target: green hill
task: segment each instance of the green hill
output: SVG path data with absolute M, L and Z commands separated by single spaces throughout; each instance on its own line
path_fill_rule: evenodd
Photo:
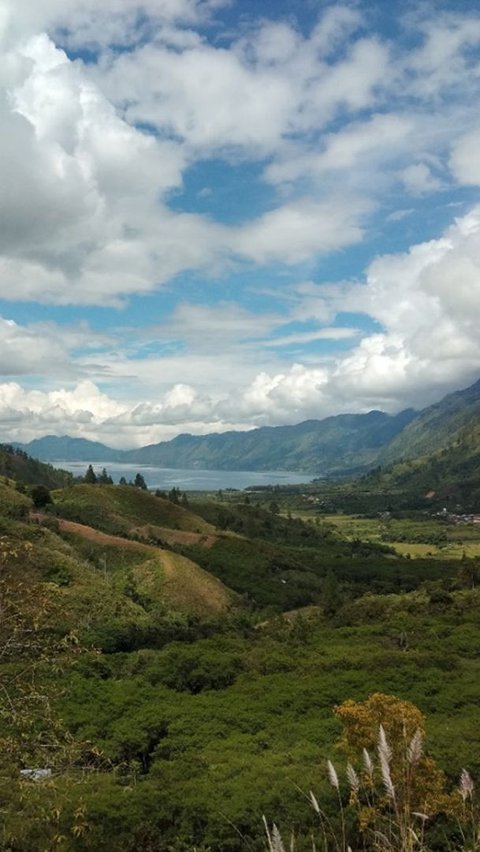
M 59 470 L 28 455 L 25 451 L 7 444 L 0 444 L 0 475 L 28 485 L 43 485 L 49 488 L 56 488 L 65 486 L 73 481 L 73 476 L 66 471 Z
M 96 527 L 101 530 L 118 535 L 130 535 L 135 534 L 140 538 L 161 538 L 163 529 L 196 533 L 205 535 L 214 531 L 211 525 L 185 508 L 166 499 L 158 497 L 147 491 L 129 486 L 110 486 L 79 484 L 54 493 L 56 512 L 65 518 Z
M 238 604 L 235 596 L 218 580 L 186 557 L 153 545 L 105 533 L 93 527 L 48 515 L 33 513 L 31 499 L 17 492 L 13 485 L 0 482 L 0 534 L 1 582 L 12 589 L 21 609 L 33 596 L 45 600 L 45 614 L 51 611 L 56 634 L 62 635 L 74 631 L 81 641 L 109 649 L 139 644 L 159 644 L 178 629 L 180 636 L 187 627 L 190 616 L 214 617 Z M 99 509 L 106 495 L 91 495 L 91 512 L 103 516 Z M 80 502 L 85 501 L 85 487 L 78 486 Z M 137 507 L 145 502 L 139 493 Z M 56 503 L 55 510 L 61 512 L 61 503 Z M 130 522 L 129 518 L 124 518 L 125 528 Z M 137 502 L 131 498 L 130 507 Z
M 460 511 L 478 513 L 480 509 L 480 424 L 472 423 L 456 433 L 456 441 L 443 449 L 417 458 L 408 459 L 377 469 L 366 476 L 360 481 L 372 488 L 380 488 L 396 492 L 403 492 L 413 500 L 423 496 L 425 504 L 439 502 Z

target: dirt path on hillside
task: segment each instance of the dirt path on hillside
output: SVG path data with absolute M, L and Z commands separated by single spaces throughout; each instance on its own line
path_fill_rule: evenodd
M 144 552 L 146 557 L 146 562 L 135 570 L 141 572 L 148 568 L 148 563 L 153 556 L 163 572 L 162 586 L 166 596 L 181 608 L 202 613 L 225 611 L 229 609 L 235 596 L 221 581 L 186 557 L 147 543 L 138 542 L 117 536 L 104 533 L 86 525 L 63 519 L 57 518 L 59 531 L 74 534 L 100 545 L 126 548 Z M 31 520 L 41 524 L 43 519 L 50 517 L 39 513 L 30 513 Z
M 76 534 L 96 543 L 105 545 L 118 546 L 149 551 L 157 551 L 158 549 L 153 546 L 133 541 L 122 537 L 104 533 L 89 526 L 60 518 L 55 518 L 58 524 L 59 530 Z M 39 513 L 30 513 L 31 520 L 41 524 L 44 519 L 50 519 L 50 516 L 43 515 Z
M 151 529 L 166 543 L 173 546 L 178 545 L 182 545 L 195 547 L 196 546 L 209 549 L 218 541 L 219 536 L 213 533 L 201 533 L 175 529 L 154 525 L 146 525 L 142 527 L 135 528 L 131 531 L 146 538 L 151 537 Z

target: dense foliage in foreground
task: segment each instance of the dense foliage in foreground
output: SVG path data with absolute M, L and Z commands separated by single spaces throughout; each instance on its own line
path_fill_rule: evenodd
M 465 570 L 473 561 L 405 560 L 384 547 L 349 540 L 331 527 L 281 518 L 275 508 L 260 510 L 250 505 L 198 506 L 199 514 L 132 488 L 82 485 L 54 494 L 53 514 L 29 519 L 30 499 L 8 484 L 0 484 L 1 654 L 2 717 L 0 795 L 3 823 L 0 848 L 7 850 L 103 850 L 107 852 L 263 849 L 262 814 L 287 838 L 293 830 L 297 850 L 311 849 L 311 833 L 319 824 L 307 795 L 311 789 L 335 829 L 341 830 L 336 796 L 323 771 L 329 758 L 339 765 L 345 757 L 338 743 L 342 726 L 333 709 L 350 699 L 361 701 L 380 691 L 414 702 L 426 716 L 430 754 L 447 774 L 447 788 L 455 784 L 463 766 L 480 777 L 480 751 L 477 732 L 480 673 L 480 595 Z M 460 848 L 455 822 L 442 814 L 431 823 L 431 849 Z M 32 767 L 51 769 L 51 776 L 35 781 L 19 772 Z M 353 820 L 347 827 L 352 848 L 359 845 Z M 292 602 L 310 606 L 292 613 Z

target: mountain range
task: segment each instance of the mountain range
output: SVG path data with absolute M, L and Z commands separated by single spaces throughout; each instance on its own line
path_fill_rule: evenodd
M 171 440 L 131 450 L 115 450 L 101 443 L 67 436 L 47 436 L 17 446 L 31 455 L 46 461 L 126 462 L 187 469 L 197 468 L 227 470 L 270 470 L 277 469 L 303 471 L 312 475 L 340 475 L 360 473 L 379 465 L 390 465 L 401 460 L 414 459 L 443 450 L 465 440 L 466 433 L 474 434 L 480 420 L 480 380 L 468 388 L 449 394 L 439 402 L 420 411 L 407 409 L 393 416 L 376 410 L 365 414 L 343 414 L 319 420 L 308 420 L 295 425 L 259 428 L 245 432 L 232 431 L 201 436 L 181 434 Z

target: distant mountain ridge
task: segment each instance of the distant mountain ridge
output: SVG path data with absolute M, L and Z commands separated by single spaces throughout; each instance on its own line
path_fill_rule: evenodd
M 309 420 L 292 426 L 264 427 L 246 432 L 228 432 L 197 436 L 182 434 L 171 440 L 129 451 L 115 450 L 101 443 L 67 436 L 47 436 L 17 446 L 34 456 L 47 461 L 69 461 L 134 463 L 176 468 L 192 469 L 197 468 L 227 470 L 271 470 L 275 469 L 303 471 L 309 474 L 356 472 L 367 469 L 375 462 L 381 449 L 417 415 L 410 409 L 393 416 L 377 411 L 361 414 L 348 414 L 329 417 L 322 420 Z
M 113 449 L 101 443 L 82 438 L 74 438 L 66 435 L 62 436 L 48 435 L 25 444 L 15 443 L 14 446 L 18 447 L 33 456 L 48 461 L 86 461 L 90 462 L 99 461 L 120 461 L 124 453 Z
M 180 435 L 170 441 L 147 446 L 127 453 L 124 460 L 142 464 L 151 464 L 169 467 L 258 470 L 281 469 L 303 471 L 314 474 L 335 473 L 364 469 L 374 462 L 379 452 L 415 415 L 414 410 L 407 410 L 393 417 L 377 410 L 364 414 L 350 414 L 333 416 L 320 420 L 309 420 L 293 426 L 263 427 L 246 432 L 228 432 L 202 436 Z
M 125 462 L 173 468 L 233 470 L 281 470 L 302 471 L 312 475 L 341 475 L 361 473 L 379 464 L 388 466 L 402 459 L 414 459 L 438 452 L 464 439 L 465 433 L 480 434 L 476 427 L 480 424 L 480 380 L 468 388 L 449 394 L 439 402 L 418 412 L 409 408 L 393 416 L 376 410 L 365 414 L 342 414 L 319 420 L 308 420 L 295 425 L 259 428 L 245 432 L 232 431 L 201 436 L 182 434 L 170 440 L 131 450 L 115 450 L 101 443 L 79 438 L 48 436 L 18 446 L 32 455 L 47 461 Z

